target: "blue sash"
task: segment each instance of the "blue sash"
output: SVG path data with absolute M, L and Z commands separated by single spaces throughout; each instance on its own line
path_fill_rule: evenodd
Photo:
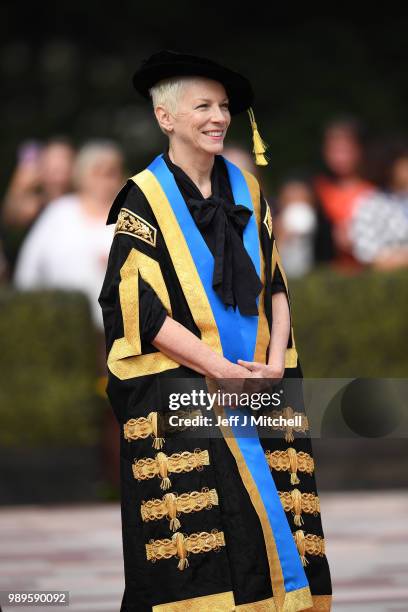
M 254 359 L 258 322 L 258 316 L 242 316 L 238 310 L 224 304 L 212 287 L 214 260 L 213 256 L 195 223 L 173 176 L 162 156 L 158 155 L 146 169 L 152 172 L 160 184 L 173 210 L 185 238 L 209 301 L 218 329 L 224 356 L 232 362 L 236 363 L 238 358 L 250 361 Z M 244 427 L 241 423 L 231 427 L 245 461 L 260 493 L 275 540 L 284 580 L 285 590 L 288 592 L 309 586 L 292 533 L 287 520 L 255 426 L 249 423 Z M 243 232 L 244 245 L 252 260 L 258 275 L 260 275 L 259 234 L 252 201 L 245 177 L 239 168 L 224 158 L 226 164 L 235 203 L 243 204 L 253 213 Z M 225 408 L 226 416 L 237 415 L 242 419 L 245 413 L 242 409 Z

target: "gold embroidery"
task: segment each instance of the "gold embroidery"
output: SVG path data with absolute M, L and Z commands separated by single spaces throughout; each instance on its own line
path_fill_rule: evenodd
M 167 473 L 175 473 L 188 472 L 196 469 L 200 471 L 204 466 L 209 465 L 209 455 L 207 450 L 194 449 L 194 452 L 185 451 L 181 453 L 175 453 L 169 456 L 164 453 L 159 452 L 154 459 L 150 458 L 135 460 L 132 467 L 134 478 L 138 480 L 144 480 L 159 476 L 161 479 L 160 489 L 166 490 L 171 487 L 171 482 Z
M 158 437 L 158 412 L 150 412 L 147 417 L 140 417 L 136 419 L 130 419 L 123 425 L 124 433 L 124 438 L 128 441 L 147 438 L 150 434 L 153 438 L 152 446 L 156 449 L 161 449 L 165 440 L 163 437 Z
M 286 421 L 290 419 L 295 419 L 295 417 L 300 417 L 300 424 L 294 424 L 293 426 L 288 424 L 284 425 L 272 425 L 272 429 L 277 430 L 285 430 L 285 441 L 289 443 L 294 441 L 293 431 L 305 433 L 309 428 L 308 423 L 308 419 L 305 413 L 299 412 L 295 412 L 290 406 L 286 406 L 282 411 L 274 410 L 270 412 L 265 412 L 265 416 L 270 416 L 275 419 L 282 416 Z
M 215 529 L 210 532 L 203 532 L 186 535 L 179 532 L 174 533 L 171 539 L 152 540 L 146 545 L 146 551 L 147 559 L 153 562 L 157 560 L 166 559 L 176 556 L 179 558 L 178 569 L 182 570 L 190 565 L 187 558 L 190 553 L 196 554 L 204 552 L 219 551 L 221 546 L 225 546 L 224 532 Z
M 310 589 L 309 587 L 304 587 L 286 593 L 283 607 L 277 609 L 285 611 L 296 611 L 305 610 L 305 612 L 313 612 L 313 600 Z
M 109 370 L 121 380 L 157 373 L 165 370 L 178 368 L 179 364 L 162 353 L 158 351 L 146 354 L 141 354 L 141 342 L 139 324 L 139 307 L 138 280 L 139 274 L 147 280 L 162 302 L 170 317 L 172 313 L 169 295 L 161 271 L 159 263 L 155 260 L 134 248 L 132 248 L 120 271 L 121 280 L 119 284 L 119 294 L 124 330 L 124 337 L 114 340 L 108 356 L 107 363 Z
M 165 441 L 164 437 L 158 437 L 159 421 L 160 423 L 160 431 L 165 432 L 165 431 L 174 432 L 184 430 L 190 428 L 186 425 L 177 425 L 171 426 L 168 422 L 169 413 L 164 413 L 150 412 L 147 417 L 142 417 L 129 419 L 123 426 L 124 433 L 124 437 L 128 442 L 135 440 L 147 438 L 151 434 L 153 438 L 153 448 L 157 449 L 161 449 Z M 200 409 L 195 409 L 191 410 L 178 410 L 177 415 L 182 423 L 184 418 L 192 418 L 203 415 Z
M 266 227 L 268 232 L 269 238 L 271 238 L 272 234 L 272 217 L 269 205 L 265 197 L 266 208 L 266 212 L 263 221 Z
M 233 593 L 232 591 L 228 592 L 220 593 L 171 602 L 154 606 L 153 605 L 152 612 L 233 612 L 235 609 L 235 603 Z
M 167 516 L 170 522 L 170 529 L 175 532 L 182 525 L 177 517 L 182 513 L 198 512 L 204 509 L 211 509 L 214 505 L 218 505 L 218 496 L 216 490 L 204 487 L 201 491 L 194 491 L 179 495 L 172 493 L 165 494 L 162 499 L 155 499 L 142 502 L 141 511 L 142 520 L 146 522 L 153 520 L 159 520 Z
M 120 233 L 134 236 L 154 247 L 156 246 L 157 230 L 151 224 L 135 213 L 126 208 L 121 208 L 120 212 L 119 212 L 115 229 L 115 234 Z
M 254 602 L 243 604 L 238 605 L 233 608 L 234 612 L 277 612 L 278 608 L 275 604 L 276 599 L 274 597 Z
M 311 474 L 314 469 L 314 460 L 309 454 L 302 451 L 297 452 L 294 448 L 291 447 L 284 451 L 265 451 L 265 455 L 269 464 L 270 468 L 279 471 L 290 471 L 291 474 L 290 479 L 291 484 L 295 485 L 300 483 L 297 475 L 297 471 L 305 472 Z
M 325 542 L 323 538 L 319 536 L 312 534 L 305 534 L 304 531 L 300 529 L 293 533 L 293 536 L 301 558 L 303 566 L 307 566 L 309 562 L 306 558 L 305 554 L 323 556 L 325 553 Z
M 155 605 L 152 608 L 152 612 L 261 612 L 277 612 L 278 608 L 275 604 L 276 598 L 272 597 L 264 600 L 237 605 L 235 603 L 233 592 L 228 592 L 220 593 L 181 600 Z M 310 597 L 310 590 L 307 587 L 286 593 L 285 602 L 286 610 L 302 610 L 307 608 L 308 612 L 315 612 L 319 611 L 330 612 L 332 597 L 331 595 L 322 595 Z
M 332 595 L 312 595 L 313 603 L 313 608 L 309 612 L 316 612 L 321 611 L 326 612 L 330 612 L 332 605 Z
M 294 520 L 295 526 L 301 526 L 304 522 L 301 513 L 303 512 L 316 515 L 320 512 L 320 502 L 319 497 L 312 493 L 302 493 L 296 488 L 289 492 L 279 492 L 279 496 L 285 512 L 293 511 Z

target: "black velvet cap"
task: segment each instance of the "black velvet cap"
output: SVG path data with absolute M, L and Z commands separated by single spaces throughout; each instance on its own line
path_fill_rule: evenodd
M 149 90 L 154 84 L 163 79 L 176 76 L 201 76 L 221 82 L 225 87 L 229 100 L 229 107 L 231 115 L 247 110 L 253 104 L 254 94 L 249 80 L 244 76 L 209 59 L 193 55 L 165 49 L 155 53 L 143 61 L 140 67 L 133 76 L 133 84 L 136 90 L 146 99 L 150 99 Z

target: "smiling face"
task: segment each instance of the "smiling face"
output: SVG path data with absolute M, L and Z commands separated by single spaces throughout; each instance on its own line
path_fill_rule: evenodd
M 220 82 L 201 77 L 194 77 L 183 84 L 179 94 L 174 112 L 170 112 L 164 105 L 158 105 L 155 109 L 155 113 L 160 125 L 169 136 L 171 142 L 186 149 L 190 148 L 198 152 L 214 155 L 222 153 L 224 140 L 231 118 L 228 106 L 228 97 L 224 87 Z

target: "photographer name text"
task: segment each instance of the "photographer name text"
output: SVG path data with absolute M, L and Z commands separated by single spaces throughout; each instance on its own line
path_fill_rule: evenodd
M 210 416 L 200 415 L 192 417 L 181 417 L 176 414 L 169 417 L 169 425 L 177 427 L 200 427 L 223 426 L 242 426 L 251 425 L 267 427 L 302 427 L 302 415 L 296 415 L 291 418 L 286 418 L 281 415 L 275 417 L 264 415 L 240 415 L 236 414 L 225 417 L 218 415 L 216 419 Z

